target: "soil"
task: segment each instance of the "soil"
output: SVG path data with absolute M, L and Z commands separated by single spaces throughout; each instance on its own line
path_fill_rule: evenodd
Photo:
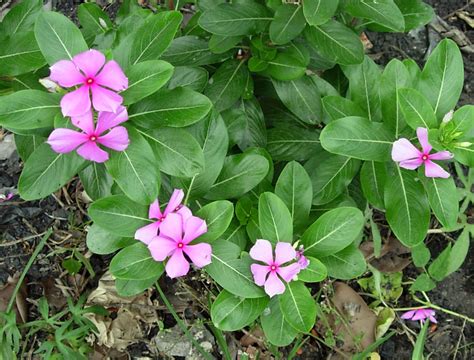
M 86 253 L 83 229 L 84 224 L 87 220 L 82 211 L 83 204 L 80 195 L 80 184 L 76 180 L 69 185 L 68 192 L 75 195 L 67 196 L 61 191 L 40 201 L 24 202 L 17 196 L 6 202 L 0 202 L 0 286 L 6 282 L 8 277 L 22 271 L 40 238 L 41 234 L 51 227 L 55 229 L 50 245 L 44 249 L 28 273 L 28 298 L 37 299 L 43 295 L 48 282 L 57 277 L 68 283 L 61 265 L 62 260 L 70 255 L 70 250 L 74 249 Z M 366 33 L 373 46 L 370 51 L 378 63 L 383 65 L 393 58 L 401 59 L 410 57 L 422 65 L 433 46 L 440 38 L 436 32 L 427 26 L 411 34 Z M 431 359 L 474 359 L 473 341 L 474 329 L 470 323 L 464 324 L 462 320 L 442 312 L 437 312 L 438 326 L 428 337 L 427 348 L 431 353 Z M 429 295 L 433 303 L 458 313 L 474 318 L 473 281 L 474 250 L 472 246 L 468 257 L 461 269 L 440 283 Z M 469 0 L 425 0 L 435 8 L 435 12 L 451 25 L 464 32 L 469 39 L 474 43 L 474 30 L 454 15 L 455 11 L 466 6 Z M 393 336 L 378 349 L 382 359 L 410 359 L 413 346 L 399 324 L 394 324 L 398 334 Z M 16 188 L 21 170 L 21 164 L 16 153 L 8 159 L 0 162 L 0 191 L 5 188 Z M 474 55 L 463 53 L 466 81 L 459 105 L 473 103 L 471 94 L 474 87 Z M 90 261 L 96 273 L 95 278 L 88 278 L 88 284 L 79 287 L 88 291 L 94 288 L 111 258 L 92 255 Z M 302 354 L 295 359 L 324 359 L 328 354 L 328 350 L 309 340 L 303 347 Z M 76 21 L 76 10 L 81 1 L 53 1 L 55 8 Z M 429 239 L 429 247 L 433 257 L 439 254 L 447 243 L 446 238 L 438 235 Z M 139 343 L 128 348 L 129 353 L 137 357 L 149 355 L 145 343 Z M 413 306 L 409 295 L 405 293 L 400 300 L 399 307 Z M 165 327 L 171 327 L 176 324 L 169 314 L 161 314 Z M 415 278 L 418 273 L 417 269 L 412 265 L 404 271 L 410 277 Z M 118 7 L 115 3 L 106 9 L 113 18 Z M 234 338 L 237 345 L 244 333 L 235 333 Z M 417 333 L 420 327 L 415 323 L 407 325 Z M 35 317 L 35 310 L 30 313 L 31 320 Z M 153 336 L 157 331 L 157 327 L 150 332 Z M 167 281 L 162 284 L 169 287 L 171 282 Z

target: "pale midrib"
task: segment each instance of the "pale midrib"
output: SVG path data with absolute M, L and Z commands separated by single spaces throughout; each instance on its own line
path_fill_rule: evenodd
M 244 225 L 239 225 L 226 239 L 226 241 L 229 241 L 243 226 Z
M 316 8 L 312 14 L 311 16 L 313 17 L 317 14 L 321 4 L 323 0 L 319 0 Z
M 222 90 L 217 97 L 214 102 L 215 103 L 217 103 L 220 99 L 230 84 L 244 62 L 242 61 L 241 61 L 236 68 L 229 79 L 229 80 L 225 85 Z
M 426 128 L 430 128 L 429 127 L 425 121 L 423 117 L 413 104 L 407 99 L 405 98 L 409 106 L 410 106 L 420 119 L 423 124 L 424 124 Z
M 315 195 L 319 194 L 332 182 L 346 166 L 347 164 L 351 159 L 352 158 L 347 158 L 347 159 L 337 171 L 324 185 L 319 191 L 314 194 Z
M 236 178 L 246 175 L 249 171 L 244 171 L 244 172 L 237 174 L 220 182 L 214 184 L 211 188 L 215 187 L 219 185 L 221 185 Z
M 170 53 L 169 52 L 165 53 L 165 57 L 168 57 L 182 55 L 195 53 L 200 52 L 207 52 L 208 50 L 209 49 L 205 49 L 201 48 L 201 49 L 190 50 L 182 52 Z
M 87 14 L 93 21 L 97 26 L 101 32 L 105 33 L 105 29 L 101 26 L 99 22 L 97 21 L 96 20 L 89 11 L 86 11 Z
M 377 194 L 379 198 L 382 198 L 382 194 L 381 196 L 379 188 L 378 186 L 377 177 L 375 169 L 375 162 L 373 161 L 371 162 L 372 168 L 374 179 L 374 183 L 376 191 Z
M 192 160 L 187 158 L 183 155 L 177 151 L 167 145 L 166 144 L 151 136 L 150 136 L 142 131 L 141 130 L 137 130 L 138 132 L 147 137 L 158 143 L 162 146 L 166 148 L 177 155 L 184 159 L 184 160 L 188 162 L 192 162 Z
M 295 208 L 295 184 L 296 180 L 295 177 L 295 173 L 293 170 L 292 177 L 292 197 L 291 214 L 292 220 L 294 220 Z
M 147 193 L 147 188 L 143 182 L 142 181 L 138 173 L 129 156 L 128 155 L 128 154 L 124 149 L 123 153 L 127 159 L 133 171 L 133 172 L 140 183 L 142 187 L 145 194 Z
M 133 65 L 137 64 L 145 53 L 147 52 L 150 47 L 163 32 L 168 29 L 169 26 L 171 26 L 172 22 L 169 22 L 161 29 L 147 45 L 144 50 L 142 50 L 140 54 L 136 60 L 134 61 Z
M 293 66 L 281 63 L 279 63 L 268 61 L 269 62 L 267 63 L 272 65 L 284 67 L 298 69 L 303 67 L 300 66 Z
M 439 92 L 435 108 L 434 109 L 435 114 L 437 113 L 438 107 L 440 102 L 444 87 L 445 83 L 445 79 L 448 59 L 448 52 L 446 48 L 445 55 L 445 59 L 443 69 L 441 82 L 441 86 Z
M 325 35 L 325 36 L 333 41 L 348 52 L 353 56 L 356 57 L 356 56 L 350 49 L 346 47 L 341 43 L 337 40 L 329 35 L 329 33 L 328 33 L 323 30 L 318 26 L 318 27 L 315 26 L 319 31 Z
M 438 198 L 441 209 L 442 212 L 445 220 L 446 222 L 448 217 L 443 204 L 443 203 L 440 196 L 438 187 L 437 186 L 436 181 L 433 177 L 433 184 L 436 192 L 437 198 Z
M 254 285 L 254 282 L 244 274 L 239 271 L 233 267 L 228 264 L 228 263 L 224 261 L 220 258 L 213 254 L 211 254 L 211 257 L 215 259 L 221 263 L 225 266 L 233 271 L 253 285 Z
M 208 223 L 207 224 L 208 229 L 211 225 L 212 225 L 218 220 L 225 215 L 225 212 L 223 212 L 221 213 L 210 222 Z
M 30 188 L 34 188 L 34 187 L 40 180 L 49 169 L 62 157 L 62 154 L 58 154 L 56 157 L 48 166 L 36 179 L 33 183 Z
M 190 106 L 178 107 L 170 108 L 158 109 L 150 111 L 147 111 L 139 113 L 133 114 L 129 116 L 129 119 L 134 117 L 146 115 L 155 113 L 171 111 L 196 109 L 197 108 L 201 108 L 205 105 L 193 105 L 195 106 Z
M 59 41 L 61 45 L 66 52 L 68 57 L 72 60 L 72 56 L 68 49 L 66 47 L 62 40 L 59 36 L 55 30 L 51 25 L 49 22 L 46 22 L 53 32 Z
M 300 311 L 297 305 L 297 303 L 295 297 L 291 288 L 291 286 L 288 286 L 288 290 L 291 296 L 292 300 L 294 304 L 299 318 L 301 323 L 303 326 L 304 328 L 305 324 L 304 319 L 303 319 Z
M 269 210 L 272 221 L 275 234 L 277 241 L 280 241 L 280 236 L 278 230 L 278 229 L 273 212 L 271 207 L 269 204 Z
M 230 310 L 226 311 L 226 315 L 224 317 L 221 321 L 222 321 L 226 318 L 232 315 L 232 312 L 240 306 L 245 300 L 245 298 L 241 298 L 239 302 L 233 307 Z
M 229 19 L 219 20 L 209 21 L 208 24 L 217 24 L 231 22 L 248 21 L 259 20 L 263 20 L 267 21 L 273 20 L 273 18 L 263 17 L 256 17 L 252 18 L 245 18 L 233 19 Z
M 143 262 L 147 261 L 151 259 L 153 259 L 150 255 L 149 257 L 143 258 L 133 262 L 129 263 L 126 264 L 126 266 L 116 269 L 118 271 L 126 269 L 129 269 L 130 267 Z
M 349 223 L 350 223 L 351 220 L 349 220 L 341 224 L 333 230 L 321 238 L 317 241 L 306 248 L 305 247 L 305 251 L 306 251 L 312 248 L 326 239 L 331 236 Z
M 0 116 L 10 115 L 12 114 L 24 112 L 30 111 L 47 108 L 58 108 L 61 106 L 57 105 L 48 105 L 44 106 L 40 106 L 23 109 L 20 109 L 12 111 L 5 113 L 0 113 Z
M 127 90 L 128 90 L 134 86 L 135 86 L 140 83 L 147 80 L 152 77 L 154 77 L 163 73 L 165 71 L 160 71 L 147 76 L 135 82 L 128 86 Z
M 412 235 L 412 234 L 411 213 L 409 208 L 407 195 L 403 178 L 403 176 L 399 167 L 397 167 L 397 169 L 399 176 L 403 194 L 404 202 L 408 217 L 407 219 L 408 221 L 408 234 L 409 234 L 408 238 L 411 239 Z
M 97 209 L 94 211 L 106 214 L 114 215 L 127 218 L 131 218 L 149 222 L 151 223 L 155 221 L 153 220 L 144 218 L 132 215 L 120 213 L 113 212 L 109 211 L 105 211 L 100 209 Z
M 16 56 L 27 54 L 35 53 L 39 53 L 41 51 L 39 50 L 35 50 L 33 51 L 25 51 L 12 54 L 4 55 L 0 56 L 0 59 L 3 59 Z
M 380 140 L 364 139 L 345 138 L 331 138 L 329 137 L 326 139 L 330 140 L 343 141 L 361 142 L 376 143 L 391 144 L 394 142 Z
M 372 113 L 370 105 L 370 101 L 369 97 L 367 80 L 365 71 L 362 68 L 362 73 L 364 81 L 364 87 L 366 99 L 368 115 L 369 116 L 369 120 L 372 121 Z
M 316 115 L 313 111 L 310 106 L 307 102 L 300 90 L 296 85 L 294 81 L 291 81 L 291 83 L 302 100 L 305 105 L 311 113 L 312 115 L 316 117 Z
M 293 19 L 298 11 L 300 11 L 301 7 L 299 6 L 298 5 L 296 9 L 291 16 L 288 21 L 277 36 L 278 39 L 285 31 L 286 30 Z
M 390 18 L 388 18 L 381 12 L 375 8 L 368 4 L 363 1 L 360 2 L 373 10 L 385 19 L 389 21 L 390 23 Z M 392 30 L 397 30 L 397 29 L 390 26 L 389 28 Z M 387 26 L 388 27 L 386 23 L 385 26 Z
M 18 30 L 21 25 L 29 14 L 36 8 L 32 7 L 28 9 L 28 10 L 20 20 L 15 28 L 12 33 L 13 34 L 15 34 Z
M 320 141 L 318 140 L 275 140 L 273 141 L 268 141 L 267 144 L 286 143 L 320 143 Z

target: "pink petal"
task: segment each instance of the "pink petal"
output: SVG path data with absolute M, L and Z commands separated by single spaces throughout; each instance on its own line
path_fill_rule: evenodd
M 186 275 L 189 271 L 189 263 L 185 258 L 181 249 L 177 249 L 169 259 L 166 265 L 165 269 L 167 274 L 170 278 L 174 278 Z
M 99 112 L 98 117 L 96 131 L 97 134 L 101 134 L 106 131 L 128 120 L 128 116 L 127 109 L 123 106 L 119 106 L 116 112 L 109 112 L 105 111 Z
M 189 245 L 185 246 L 183 251 L 188 255 L 191 260 L 197 267 L 201 268 L 210 264 L 211 260 L 212 249 L 210 244 L 205 243 L 201 243 L 194 245 Z
M 421 308 L 421 310 L 417 310 L 412 318 L 412 320 L 416 321 L 417 320 L 424 320 L 426 317 L 425 313 L 424 313 Z
M 422 154 L 409 140 L 405 138 L 401 138 L 393 143 L 392 151 L 391 155 L 393 161 L 397 161 L 397 162 L 411 159 L 420 157 Z
M 154 260 L 159 261 L 164 261 L 173 251 L 177 251 L 177 246 L 175 242 L 166 238 L 155 236 L 155 238 L 147 245 Z
M 95 78 L 96 83 L 114 90 L 117 91 L 125 90 L 128 86 L 128 79 L 123 72 L 118 63 L 112 60 L 112 61 L 107 62 L 103 68 L 100 72 Z
M 149 209 L 149 213 L 148 217 L 151 219 L 161 219 L 162 215 L 159 204 L 159 200 L 157 199 L 150 205 Z
M 93 117 L 93 114 L 91 110 L 90 110 L 85 113 L 81 115 L 72 117 L 70 121 L 74 124 L 73 125 L 79 128 L 88 134 L 93 134 L 95 129 Z
M 252 264 L 251 267 L 251 271 L 253 275 L 255 283 L 259 286 L 263 286 L 265 283 L 267 275 L 269 271 L 269 266 L 265 265 L 256 264 Z
M 76 65 L 86 76 L 90 77 L 94 77 L 99 71 L 105 63 L 105 56 L 100 52 L 91 48 L 90 50 L 86 51 L 74 56 L 72 60 Z
M 63 96 L 60 103 L 62 112 L 64 116 L 69 116 L 73 117 L 83 115 L 91 109 L 91 103 L 89 93 L 89 86 L 81 86 L 81 87 Z
M 54 130 L 49 136 L 47 142 L 52 148 L 55 152 L 60 153 L 67 153 L 72 151 L 82 144 L 89 140 L 87 134 L 80 133 L 70 129 L 59 128 Z
M 207 232 L 207 227 L 206 222 L 202 219 L 198 217 L 192 216 L 185 221 L 184 226 L 184 234 L 183 241 L 186 245 L 203 234 Z M 177 215 L 180 216 L 182 215 Z
M 275 253 L 275 263 L 279 265 L 283 264 L 296 258 L 296 252 L 295 250 L 290 243 L 284 242 L 279 242 L 276 244 Z
M 176 213 L 181 215 L 183 219 L 184 222 L 186 222 L 189 218 L 193 216 L 191 211 L 188 207 L 184 206 L 182 206 Z
M 155 222 L 142 227 L 138 229 L 135 233 L 135 239 L 139 240 L 148 245 L 153 239 L 153 238 L 157 237 L 159 228 L 160 226 L 160 222 Z
M 406 169 L 413 170 L 417 168 L 423 164 L 423 160 L 419 159 L 415 159 L 411 160 L 401 161 L 399 164 L 399 166 Z
M 114 128 L 109 132 L 105 135 L 101 136 L 97 138 L 97 142 L 107 147 L 117 151 L 123 151 L 128 147 L 129 143 L 128 133 L 126 127 L 119 126 Z
M 97 85 L 91 86 L 92 96 L 92 101 L 94 108 L 98 111 L 117 112 L 121 105 L 123 100 L 121 96 L 116 93 L 112 91 Z
M 160 229 L 160 235 L 167 237 L 177 242 L 182 242 L 183 225 L 183 221 L 181 215 L 173 213 L 167 216 L 161 224 Z
M 430 160 L 447 160 L 453 158 L 453 154 L 451 152 L 447 151 L 440 151 L 442 152 L 437 152 L 433 154 L 430 154 L 429 157 Z
M 440 166 L 433 162 L 429 160 L 425 162 L 425 176 L 428 177 L 432 177 L 449 178 L 450 176 L 451 175 Z
M 277 271 L 280 276 L 287 282 L 289 282 L 300 272 L 301 268 L 301 266 L 297 263 L 293 263 L 293 264 L 283 267 L 279 267 Z
M 418 139 L 422 147 L 424 153 L 427 154 L 432 150 L 432 146 L 429 144 L 428 139 L 428 130 L 425 128 L 418 127 L 417 130 L 416 129 Z
M 416 312 L 416 310 L 410 310 L 412 311 L 405 312 L 401 317 L 401 318 L 406 320 L 408 319 L 412 319 Z
M 175 189 L 172 194 L 166 207 L 164 213 L 165 216 L 170 213 L 175 211 L 181 203 L 184 197 L 184 192 L 180 189 Z
M 428 317 L 431 322 L 437 324 L 437 321 L 434 316 L 430 316 Z
M 264 288 L 266 293 L 271 297 L 275 296 L 273 295 L 281 294 L 285 292 L 285 286 L 275 272 L 271 272 L 266 282 L 265 281 L 265 286 Z
M 62 60 L 57 62 L 50 67 L 50 79 L 58 84 L 63 87 L 71 87 L 76 85 L 83 84 L 85 81 L 84 77 L 73 62 L 68 60 Z
M 255 244 L 250 250 L 249 254 L 252 259 L 263 262 L 269 265 L 273 265 L 273 255 L 272 246 L 270 242 L 268 240 L 258 239 Z
M 107 161 L 109 157 L 108 153 L 98 147 L 96 143 L 92 141 L 88 141 L 85 143 L 77 149 L 77 153 L 85 159 L 87 160 L 94 161 L 100 163 Z

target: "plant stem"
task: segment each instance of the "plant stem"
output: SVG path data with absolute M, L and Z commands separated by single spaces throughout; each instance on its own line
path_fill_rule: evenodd
M 467 321 L 471 323 L 474 323 L 474 319 L 462 314 L 453 311 L 448 309 L 443 308 L 437 305 L 430 303 L 432 302 L 422 300 L 415 296 L 414 295 L 414 299 L 418 302 L 422 304 L 426 307 L 432 308 L 446 313 L 450 315 L 458 317 Z
M 192 177 L 188 190 L 186 194 L 186 196 L 183 203 L 185 205 L 189 204 L 188 203 L 189 197 L 191 192 L 196 175 Z

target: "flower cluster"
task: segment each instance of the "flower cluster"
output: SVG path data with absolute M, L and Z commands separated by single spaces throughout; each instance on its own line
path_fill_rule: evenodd
M 128 87 L 128 80 L 118 64 L 114 60 L 106 62 L 105 56 L 101 52 L 92 49 L 74 56 L 71 61 L 62 59 L 50 67 L 50 78 L 61 86 L 66 88 L 78 86 L 75 90 L 64 95 L 61 101 L 61 109 L 64 116 L 71 117 L 72 124 L 83 131 L 81 132 L 65 128 L 55 129 L 50 135 L 47 141 L 51 146 L 53 150 L 59 153 L 68 153 L 76 149 L 78 154 L 87 160 L 98 162 L 106 162 L 109 157 L 108 153 L 99 147 L 98 144 L 117 151 L 124 151 L 128 146 L 129 142 L 128 133 L 125 127 L 118 125 L 128 120 L 128 114 L 126 108 L 122 105 L 123 99 L 117 92 L 124 90 Z M 94 110 L 98 112 L 96 125 L 94 121 Z

